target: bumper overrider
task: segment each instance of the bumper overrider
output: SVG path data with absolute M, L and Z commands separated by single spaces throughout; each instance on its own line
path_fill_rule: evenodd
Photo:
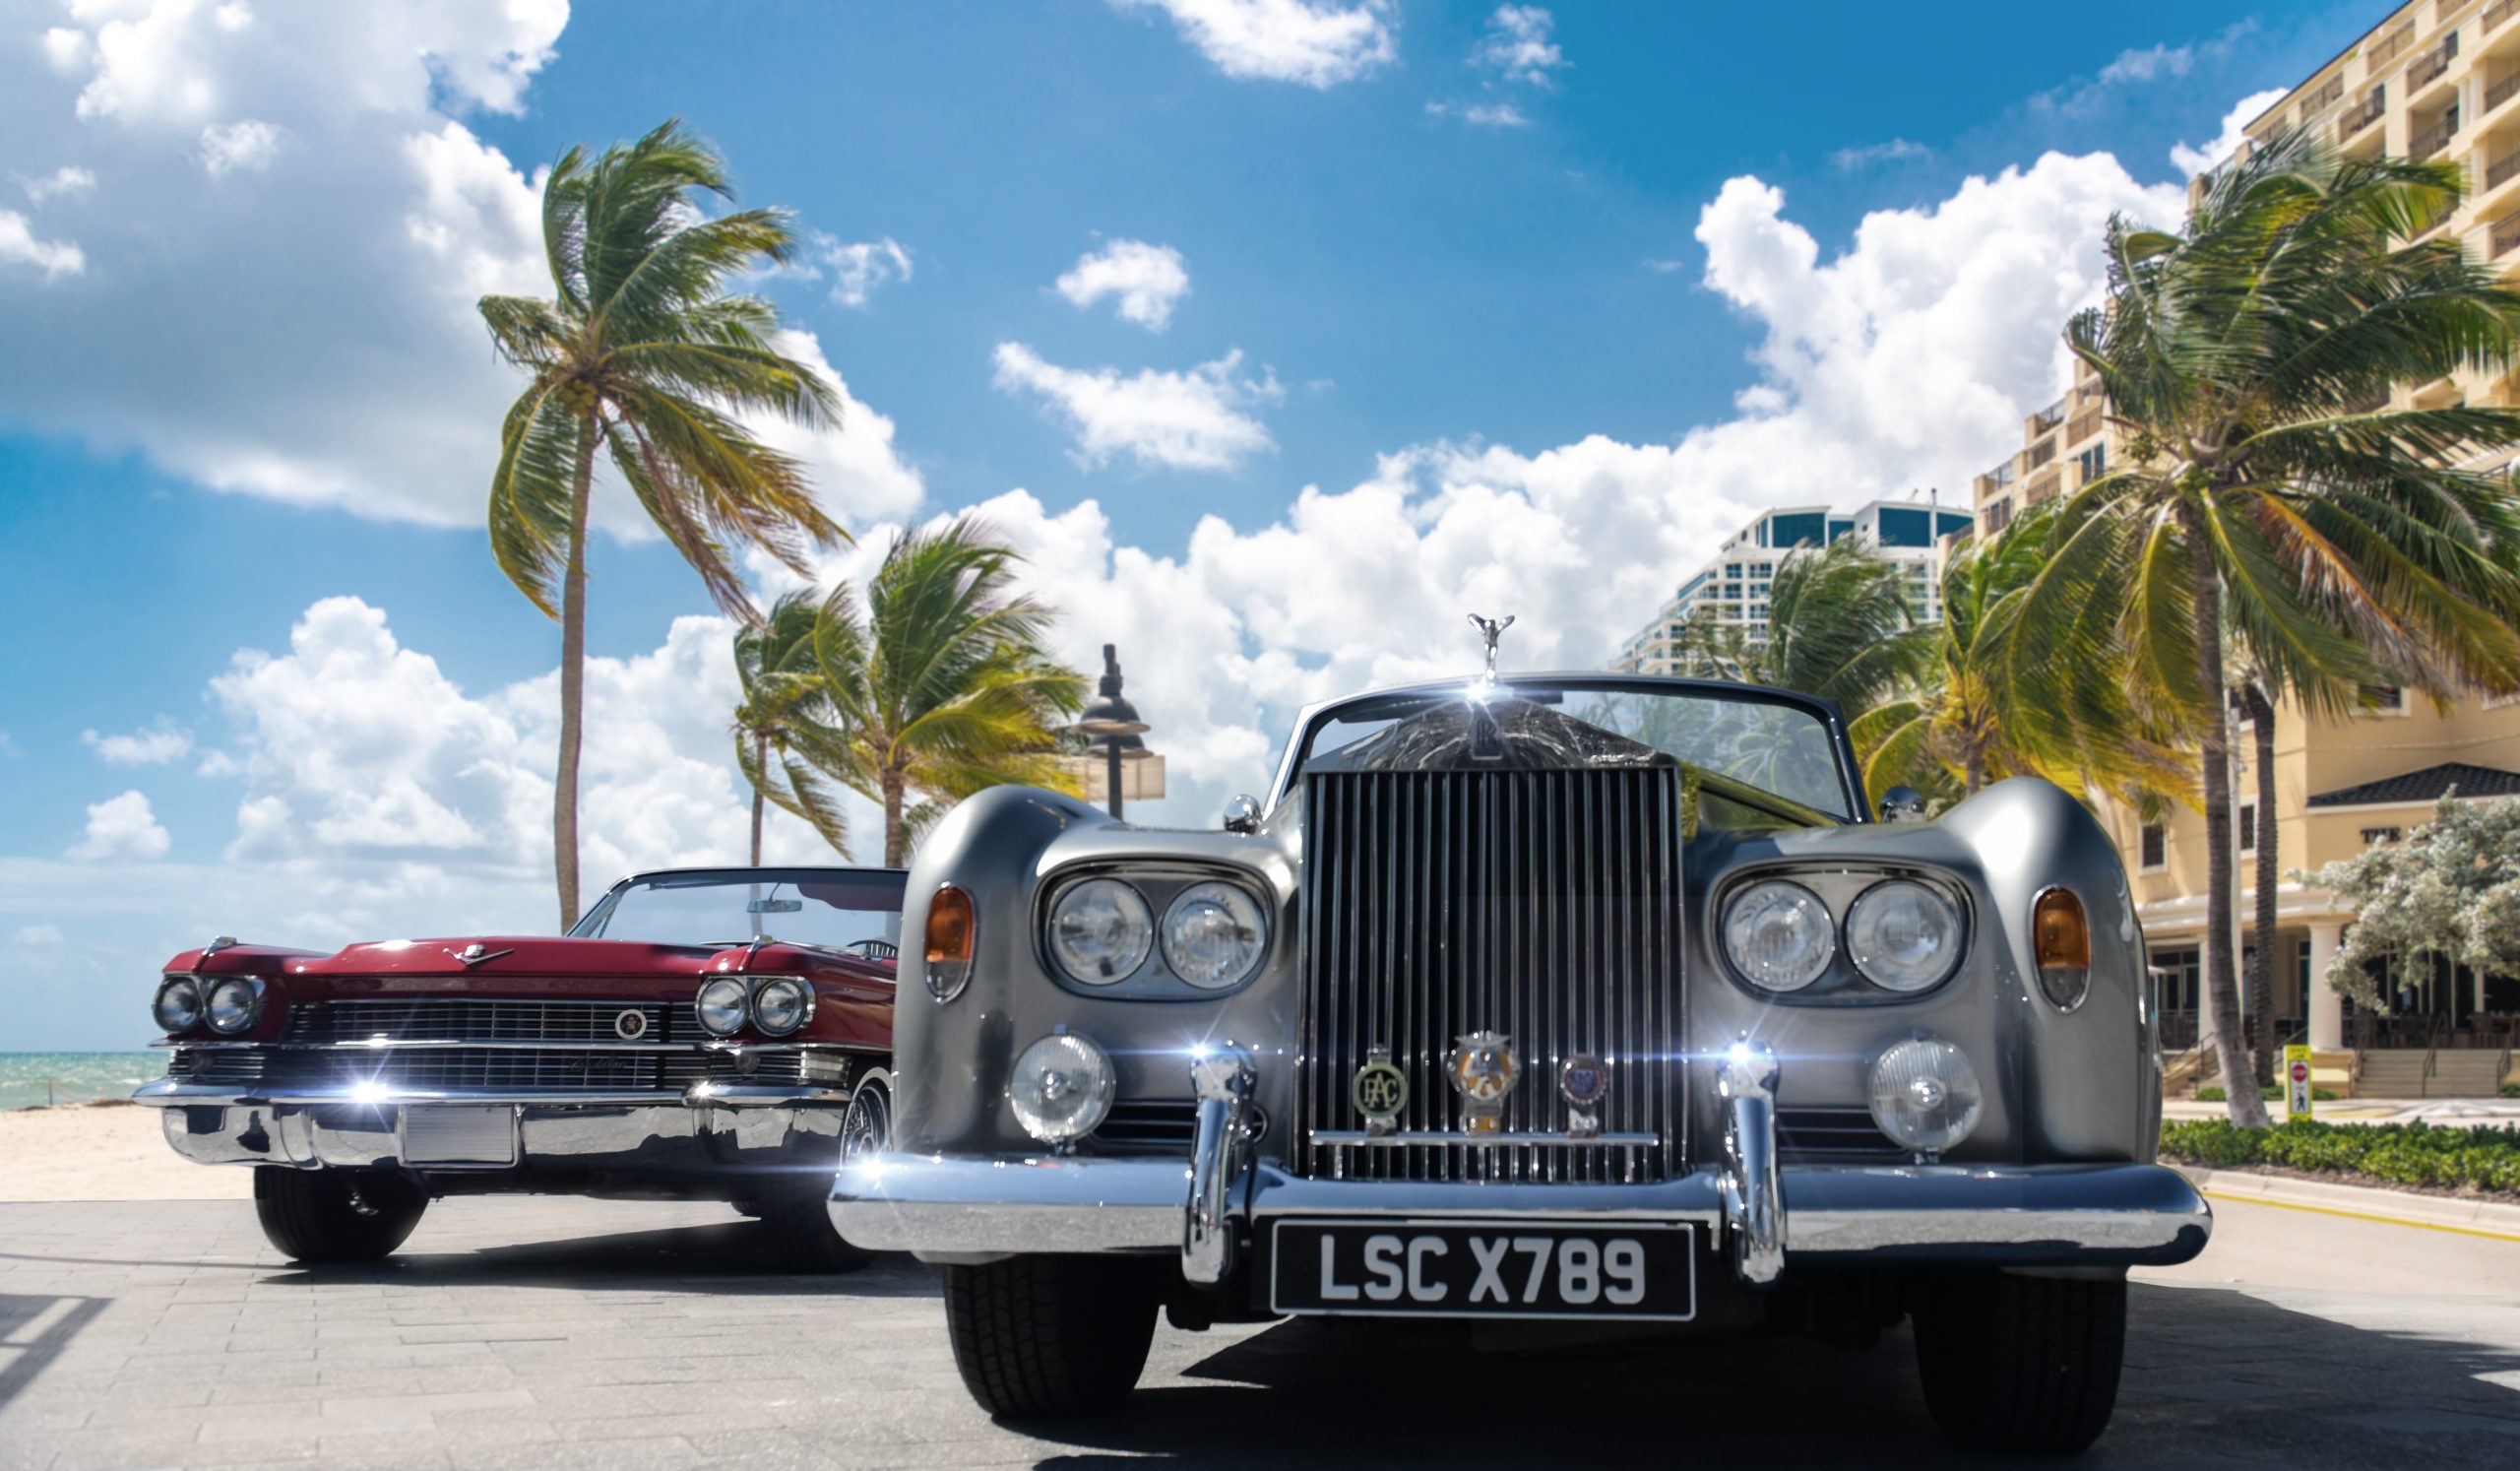
M 791 1147 L 815 1141 L 835 1145 L 850 1094 L 841 1087 L 703 1081 L 678 1090 L 414 1089 L 366 1084 L 329 1088 L 256 1088 L 168 1078 L 141 1086 L 133 1101 L 159 1109 L 165 1138 L 178 1153 L 199 1163 L 352 1168 L 398 1163 L 428 1171 L 488 1171 L 541 1167 L 708 1172 L 769 1163 Z M 416 1113 L 433 1127 L 425 1140 L 415 1139 L 407 1127 Z
M 876 1153 L 839 1171 L 830 1203 L 833 1223 L 855 1246 L 967 1264 L 1031 1253 L 1177 1252 L 1187 1281 L 1212 1287 L 1233 1276 L 1237 1238 L 1279 1220 L 1378 1218 L 1693 1223 L 1727 1246 L 1737 1278 L 1753 1287 L 1775 1282 L 1789 1266 L 1967 1265 L 2036 1268 L 2107 1268 L 2182 1263 L 2202 1251 L 2212 1227 L 2209 1206 L 2182 1175 L 2153 1164 L 1780 1166 L 1774 1106 L 1781 1064 L 1769 1049 L 1748 1043 L 1716 1058 L 1718 1090 L 1729 1112 L 1723 1161 L 1657 1183 L 1573 1185 L 1510 1183 L 1355 1182 L 1295 1177 L 1252 1156 L 1245 1130 L 1256 1076 L 1249 1057 L 1226 1049 L 1191 1063 L 1198 1118 L 1189 1163 L 1060 1155 L 990 1157 Z

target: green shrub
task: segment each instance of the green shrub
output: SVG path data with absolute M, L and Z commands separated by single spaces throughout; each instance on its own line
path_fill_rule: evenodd
M 2226 1091 L 2221 1085 L 2208 1085 L 2195 1089 L 2193 1099 L 2198 1102 L 2225 1102 L 2229 1099 Z M 2280 1085 L 2264 1085 L 2261 1089 L 2262 1099 L 2272 1102 L 2284 1100 L 2286 1090 Z M 2312 1097 L 2314 1102 L 2334 1102 L 2338 1097 L 2332 1090 L 2314 1087 Z M 2509 1088 L 2520 1088 L 2520 1085 L 2505 1085 Z
M 2242 1129 L 2224 1119 L 2166 1121 L 2160 1152 L 2164 1158 L 2221 1169 L 2260 1164 L 2306 1172 L 2356 1176 L 2386 1183 L 2474 1188 L 2504 1193 L 2520 1193 L 2520 1125 L 2436 1126 L 2424 1123 L 2360 1125 L 2295 1120 L 2262 1130 Z

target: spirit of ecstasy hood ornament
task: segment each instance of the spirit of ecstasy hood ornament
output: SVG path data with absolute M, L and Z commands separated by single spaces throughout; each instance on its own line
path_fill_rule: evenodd
M 1497 675 L 1497 646 L 1500 635 L 1515 622 L 1515 615 L 1507 614 L 1500 620 L 1473 613 L 1468 618 L 1483 635 L 1485 650 L 1485 663 L 1481 682 L 1493 685 Z

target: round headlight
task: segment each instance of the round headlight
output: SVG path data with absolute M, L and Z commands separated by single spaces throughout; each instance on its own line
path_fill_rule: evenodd
M 1035 1138 L 1054 1146 L 1072 1142 L 1097 1128 L 1108 1113 L 1115 1086 L 1114 1068 L 1105 1051 L 1085 1037 L 1062 1032 L 1038 1040 L 1018 1056 L 1009 1085 L 1009 1098 L 1020 1125 Z
M 1827 907 L 1808 890 L 1790 882 L 1772 880 L 1752 885 L 1732 899 L 1724 921 L 1724 939 L 1728 956 L 1744 977 L 1762 989 L 1791 992 L 1809 985 L 1824 972 L 1835 952 L 1834 927 Z
M 188 1031 L 198 1024 L 202 1015 L 202 997 L 199 984 L 190 977 L 175 977 L 162 983 L 153 1002 L 153 1014 L 158 1026 L 169 1035 Z
M 1136 972 L 1146 960 L 1155 939 L 1152 913 L 1137 889 L 1114 879 L 1093 879 L 1073 886 L 1055 903 L 1049 921 L 1049 948 L 1060 969 L 1079 983 L 1096 986 L 1115 984 Z
M 763 1033 L 774 1036 L 786 1036 L 798 1030 L 812 1014 L 811 992 L 805 982 L 791 978 L 778 978 L 763 983 L 752 998 L 752 1015 L 755 1026 Z
M 257 983 L 247 979 L 231 978 L 217 983 L 210 991 L 206 1008 L 207 1018 L 213 1030 L 222 1033 L 243 1032 L 252 1025 L 260 1010 L 261 989 Z
M 707 982 L 699 991 L 696 1001 L 697 1019 L 704 1030 L 717 1037 L 729 1036 L 741 1029 L 747 1017 L 749 990 L 746 982 L 730 977 L 722 977 Z
M 1200 989 L 1226 989 L 1241 983 L 1258 966 L 1266 951 L 1266 922 L 1259 905 L 1240 887 L 1223 882 L 1203 882 L 1183 891 L 1170 905 L 1165 918 L 1162 942 L 1166 962 L 1180 979 Z
M 1870 1110 L 1875 1122 L 1887 1136 L 1909 1150 L 1936 1154 L 1958 1144 L 1973 1131 L 1981 1116 L 1982 1093 L 1975 1070 L 1959 1048 L 1941 1039 L 1921 1037 L 1894 1044 L 1875 1060 L 1870 1071 Z
M 1873 886 L 1858 897 L 1849 911 L 1845 934 L 1850 957 L 1866 979 L 1890 991 L 1906 992 L 1923 991 L 1945 980 L 1959 961 L 1963 927 L 1957 910 L 1944 896 L 1923 884 L 1895 879 Z

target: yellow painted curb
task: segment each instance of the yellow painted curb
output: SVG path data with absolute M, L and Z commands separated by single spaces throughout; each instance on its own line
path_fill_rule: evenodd
M 2367 1222 L 2433 1231 L 2503 1242 L 2520 1243 L 2520 1236 L 2483 1230 L 2342 1209 L 2270 1199 L 2262 1196 L 2234 1195 L 2212 1190 L 2201 1191 L 2209 1199 L 2238 1204 L 2257 1205 L 2325 1215 Z

